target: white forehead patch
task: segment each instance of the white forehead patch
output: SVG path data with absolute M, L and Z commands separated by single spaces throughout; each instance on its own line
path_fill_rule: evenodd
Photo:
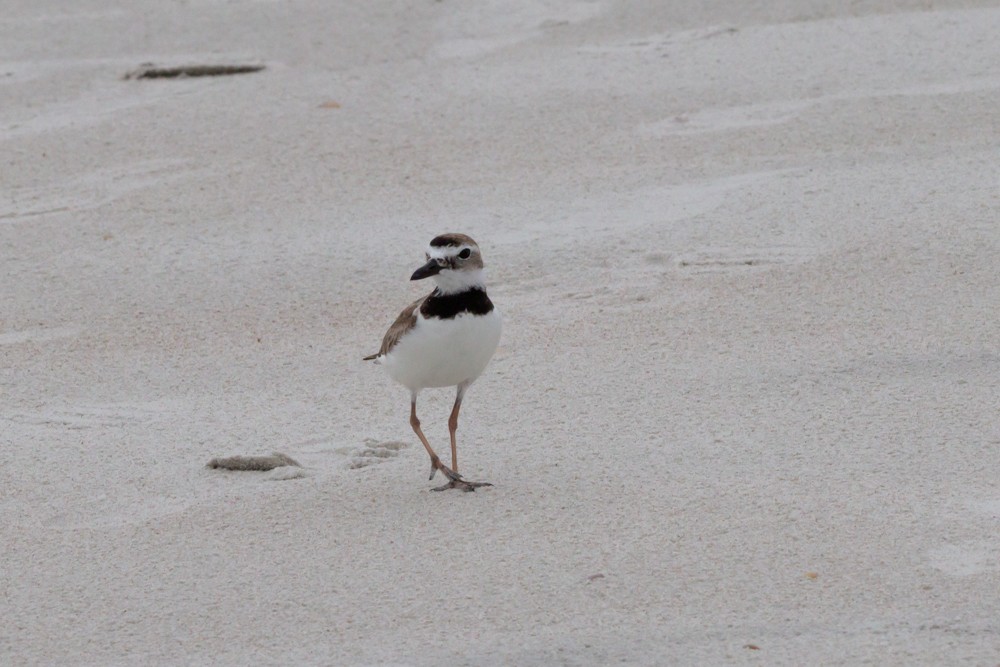
M 465 249 L 474 250 L 471 246 L 464 244 L 460 246 L 444 246 L 442 247 L 428 246 L 426 253 L 430 259 L 442 259 L 456 256 Z

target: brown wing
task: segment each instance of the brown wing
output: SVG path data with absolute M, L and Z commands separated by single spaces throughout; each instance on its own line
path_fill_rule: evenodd
M 378 354 L 366 356 L 363 360 L 373 360 L 388 353 L 398 342 L 406 332 L 415 326 L 417 318 L 416 313 L 417 310 L 427 297 L 420 298 L 412 303 L 403 310 L 389 328 L 384 337 Z

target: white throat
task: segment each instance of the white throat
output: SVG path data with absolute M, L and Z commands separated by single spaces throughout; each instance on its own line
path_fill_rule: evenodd
M 473 288 L 485 289 L 485 277 L 484 270 L 480 269 L 459 271 L 450 270 L 444 270 L 432 277 L 439 290 L 442 294 L 450 294 L 463 292 Z

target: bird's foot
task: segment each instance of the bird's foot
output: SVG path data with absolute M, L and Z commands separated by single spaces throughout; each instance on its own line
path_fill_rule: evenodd
M 442 491 L 452 489 L 459 489 L 468 492 L 474 492 L 476 488 L 488 486 L 494 486 L 490 483 L 484 482 L 471 482 L 466 480 L 439 461 L 431 462 L 433 463 L 429 480 L 433 478 L 438 469 L 448 478 L 449 482 L 441 486 L 432 488 L 433 491 Z
M 486 482 L 472 482 L 460 478 L 458 479 L 454 479 L 441 486 L 435 487 L 431 490 L 436 491 L 443 491 L 451 489 L 459 489 L 468 492 L 474 492 L 477 488 L 494 486 L 490 483 Z

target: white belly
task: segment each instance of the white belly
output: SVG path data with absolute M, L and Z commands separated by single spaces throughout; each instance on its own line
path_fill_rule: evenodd
M 473 381 L 482 373 L 498 346 L 502 327 L 500 313 L 495 309 L 485 315 L 461 314 L 451 319 L 423 318 L 419 313 L 416 326 L 403 337 L 381 361 L 393 379 L 412 390 L 430 387 L 445 387 Z

